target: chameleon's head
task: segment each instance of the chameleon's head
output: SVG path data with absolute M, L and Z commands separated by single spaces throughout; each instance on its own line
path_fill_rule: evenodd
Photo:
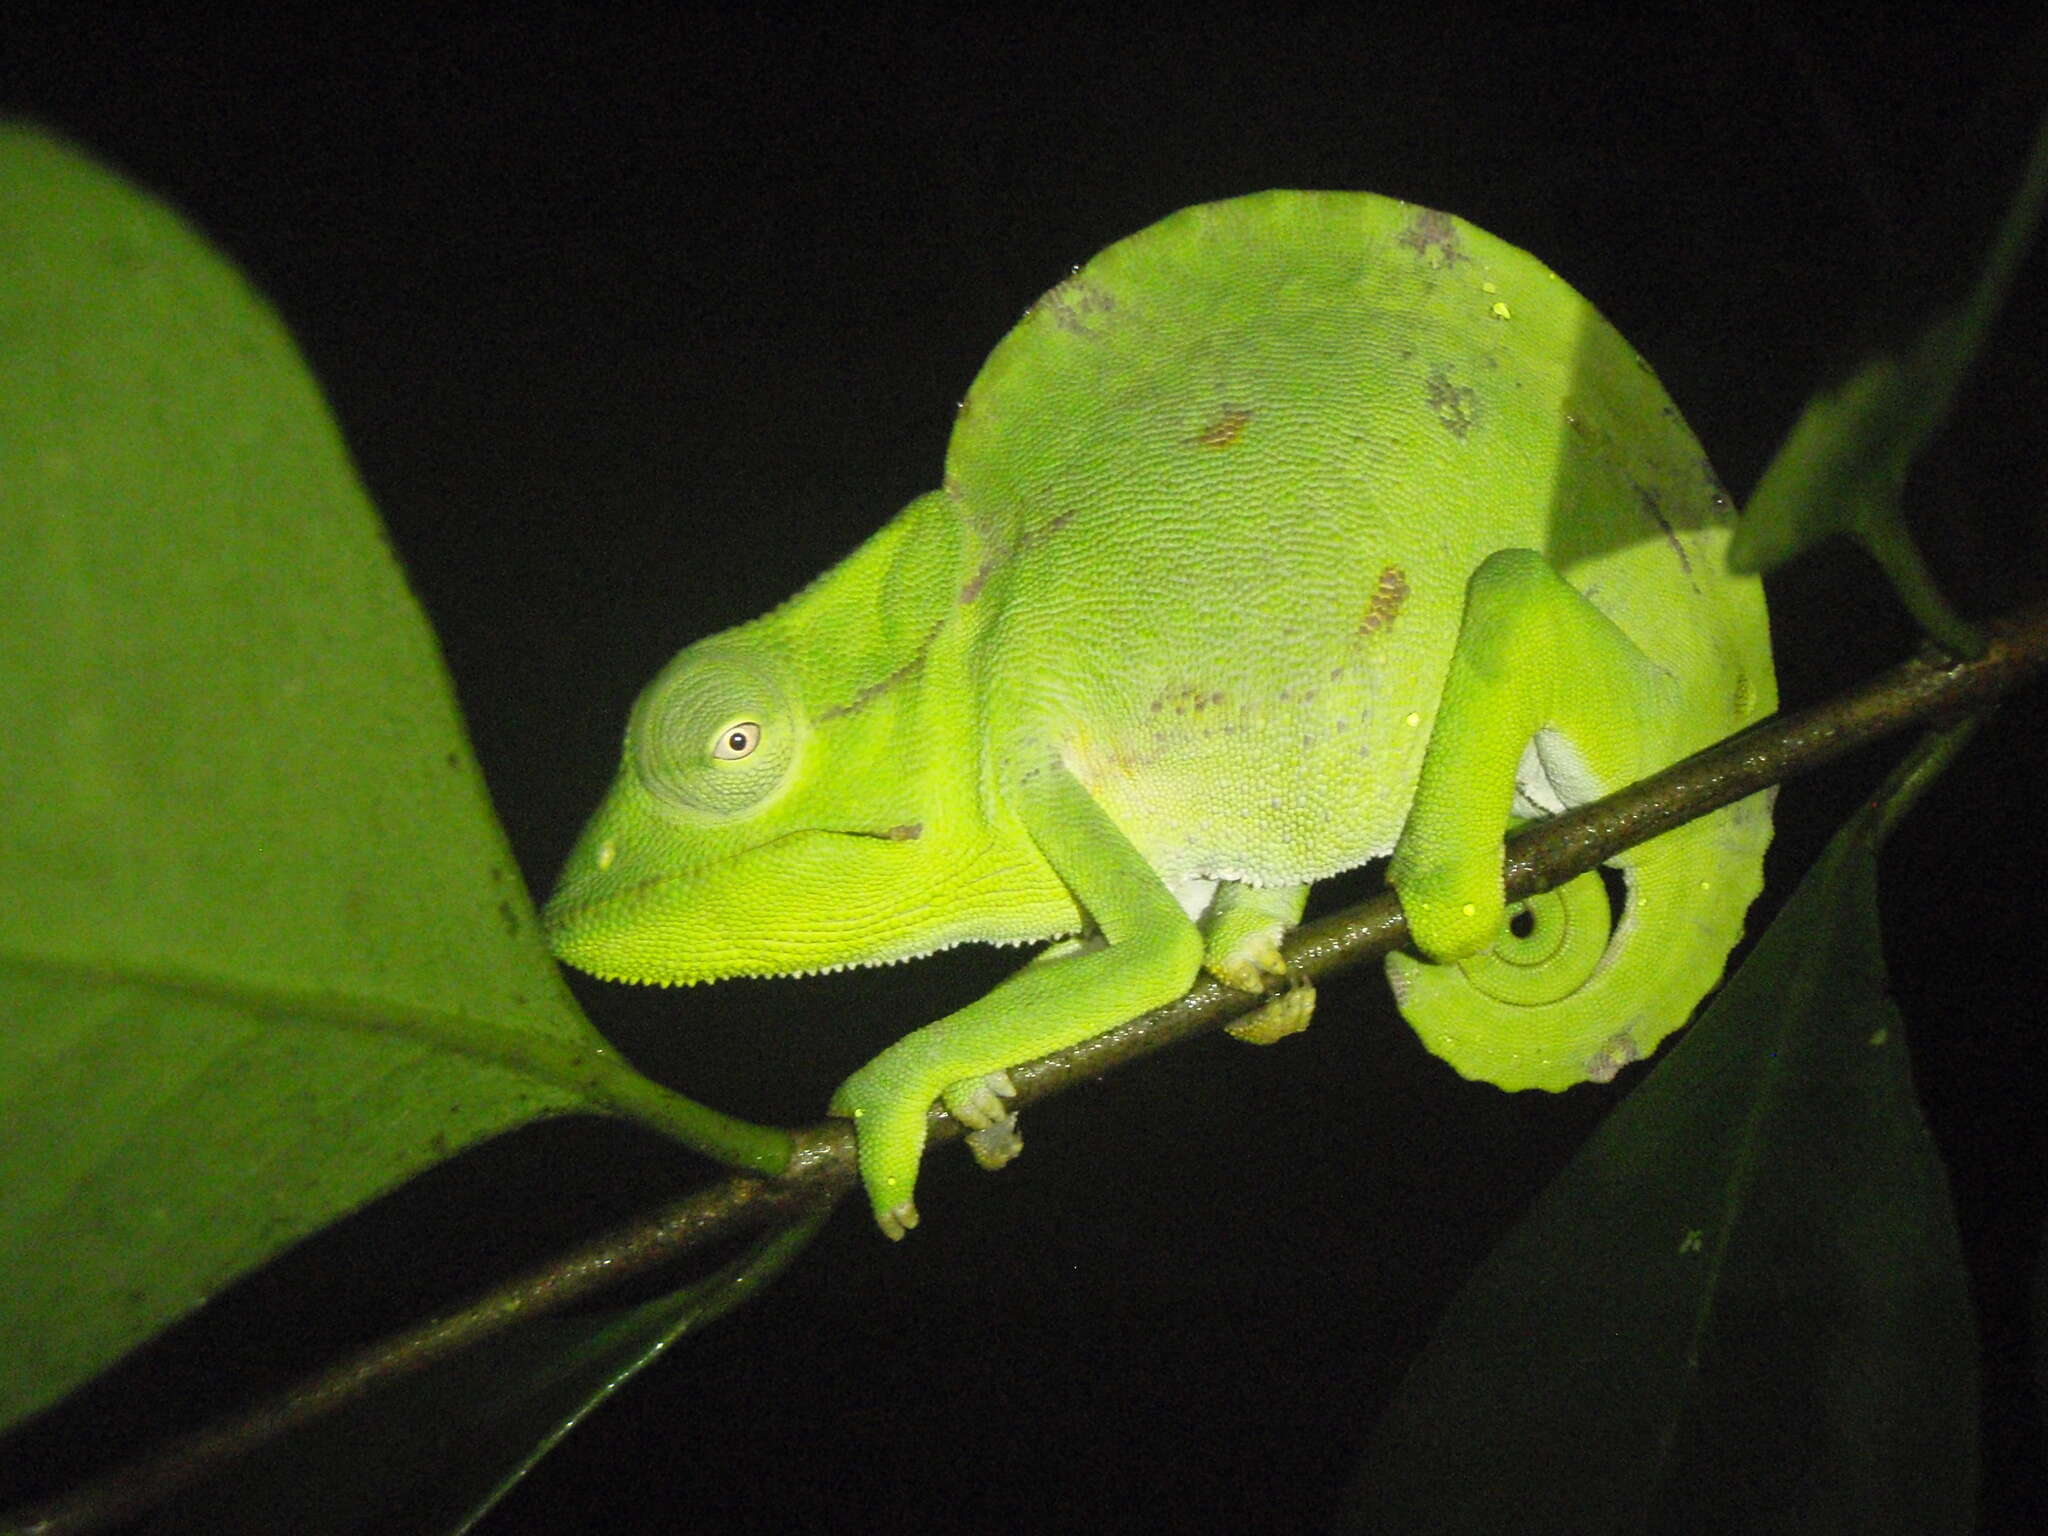
M 680 984 L 739 975 L 789 974 L 919 952 L 884 952 L 906 922 L 900 910 L 926 884 L 912 775 L 875 771 L 887 720 L 812 719 L 797 668 L 742 630 L 699 643 L 682 652 L 644 691 L 631 714 L 619 776 L 571 854 L 544 914 L 551 946 L 562 960 L 610 980 Z

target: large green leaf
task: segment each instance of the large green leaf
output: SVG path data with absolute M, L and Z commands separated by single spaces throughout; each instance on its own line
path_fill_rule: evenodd
M 1875 813 L 1845 827 L 1709 1013 L 1613 1115 L 1454 1301 L 1370 1446 L 1348 1528 L 1402 1533 L 1895 1532 L 1927 1536 L 1971 1530 L 1976 1469 L 1976 1343 L 1960 1246 L 1942 1168 L 1913 1097 L 1902 1018 L 1885 992 L 1875 896 Z
M 1943 424 L 2035 237 L 2048 199 L 2048 115 L 2042 116 L 2018 187 L 1966 298 L 1923 319 L 1902 346 L 1868 357 L 1845 379 L 1813 395 L 1759 479 L 1729 550 L 1730 566 L 1737 571 L 1764 572 L 1776 569 L 1822 539 L 1840 534 L 1861 543 L 1886 571 L 1905 604 L 1927 632 L 1960 656 L 1981 653 L 1983 636 L 1951 609 L 1928 571 L 1905 521 L 1901 500 L 1910 468 Z
M 0 1425 L 38 1409 L 280 1247 L 476 1140 L 572 1107 L 624 1110 L 660 1120 L 665 1100 L 606 1050 L 560 985 L 472 760 L 440 660 L 314 385 L 273 314 L 176 216 L 47 136 L 0 124 L 0 1371 Z

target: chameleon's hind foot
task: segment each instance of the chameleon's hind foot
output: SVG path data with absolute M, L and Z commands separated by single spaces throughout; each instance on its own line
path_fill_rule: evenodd
M 1226 1027 L 1234 1037 L 1255 1044 L 1269 1044 L 1308 1027 L 1316 1000 L 1313 986 L 1287 965 L 1279 946 L 1286 933 L 1299 922 L 1307 894 L 1306 885 L 1258 887 L 1228 881 L 1219 888 L 1214 906 L 1204 922 L 1205 968 L 1221 982 L 1243 992 L 1265 993 L 1275 980 L 1286 980 L 1287 988 L 1259 1008 Z
M 1263 1006 L 1226 1026 L 1226 1031 L 1239 1040 L 1258 1045 L 1267 1045 L 1306 1029 L 1311 1021 L 1316 997 L 1314 985 L 1296 978 L 1288 988 Z
M 942 1096 L 949 1112 L 970 1130 L 964 1142 L 981 1167 L 991 1170 L 1003 1167 L 1021 1153 L 1023 1146 L 1017 1116 L 1003 1101 L 1016 1095 L 1015 1086 L 1007 1072 L 1000 1071 L 958 1081 L 947 1088 Z

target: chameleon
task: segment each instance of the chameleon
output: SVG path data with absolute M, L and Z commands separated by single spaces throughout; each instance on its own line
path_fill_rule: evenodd
M 1466 1077 L 1514 1091 L 1609 1079 L 1680 1026 L 1719 976 L 1761 882 L 1770 800 L 1761 794 L 1684 825 L 1510 912 L 1503 895 L 1503 837 L 1516 824 L 1597 798 L 1742 728 L 1776 707 L 1762 587 L 1726 568 L 1736 509 L 1654 373 L 1584 298 L 1527 253 L 1449 214 L 1371 193 L 1279 190 L 1186 208 L 1109 247 L 1044 294 L 989 356 L 956 412 L 940 487 L 913 500 L 836 566 L 764 616 L 688 645 L 632 705 L 618 776 L 571 852 L 544 916 L 555 954 L 600 978 L 667 985 L 898 962 L 969 941 L 1047 947 L 986 995 L 893 1043 L 843 1081 L 829 1110 L 854 1122 L 860 1175 L 879 1227 L 893 1238 L 912 1228 L 928 1110 L 941 1100 L 989 1167 L 1019 1150 L 1009 1070 L 1172 1000 L 1207 972 L 1272 997 L 1234 1032 L 1264 1044 L 1306 1025 L 1315 999 L 1279 951 L 1314 882 L 1384 856 L 1413 944 L 1386 961 L 1397 1004 L 1424 1046 Z

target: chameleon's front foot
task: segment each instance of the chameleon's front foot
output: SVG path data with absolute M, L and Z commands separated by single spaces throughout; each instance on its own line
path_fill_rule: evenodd
M 919 1220 L 913 1197 L 925 1139 L 927 1114 L 933 1095 L 890 1080 L 874 1069 L 888 1060 L 888 1052 L 841 1084 L 828 1111 L 854 1120 L 860 1171 L 878 1227 L 892 1240 L 900 1240 Z M 1023 1149 L 1014 1116 L 1002 1101 L 1016 1092 L 1006 1071 L 955 1080 L 941 1094 L 950 1113 L 970 1129 L 968 1148 L 984 1168 L 999 1168 Z
M 930 1100 L 913 1097 L 877 1082 L 871 1074 L 872 1063 L 845 1081 L 834 1095 L 827 1112 L 852 1119 L 855 1128 L 859 1171 L 877 1224 L 886 1237 L 898 1241 L 919 1224 L 913 1196 L 925 1138 L 925 1119 Z

